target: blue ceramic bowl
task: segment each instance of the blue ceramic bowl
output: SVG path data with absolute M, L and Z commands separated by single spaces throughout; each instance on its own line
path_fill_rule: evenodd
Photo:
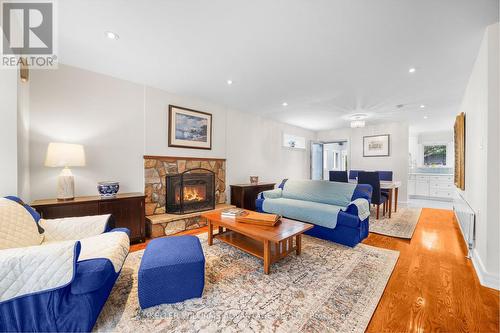
M 98 191 L 101 197 L 106 198 L 108 198 L 115 197 L 119 190 L 119 182 L 111 182 L 107 181 L 109 182 L 99 182 L 97 186 Z

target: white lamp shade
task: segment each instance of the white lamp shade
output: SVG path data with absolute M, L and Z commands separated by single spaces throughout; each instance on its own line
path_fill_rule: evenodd
M 45 163 L 45 166 L 52 167 L 70 167 L 85 166 L 85 154 L 83 145 L 78 144 L 58 143 L 50 143 L 48 147 L 47 152 Z

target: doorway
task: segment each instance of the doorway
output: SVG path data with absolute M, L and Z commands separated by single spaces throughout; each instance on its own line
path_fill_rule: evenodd
M 339 141 L 323 142 L 313 142 L 311 145 L 311 179 L 316 180 L 329 180 L 329 171 L 346 171 L 348 168 L 349 145 L 347 140 L 337 140 Z

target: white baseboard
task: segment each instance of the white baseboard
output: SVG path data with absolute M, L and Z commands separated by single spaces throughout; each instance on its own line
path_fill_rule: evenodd
M 479 255 L 475 248 L 471 252 L 472 262 L 481 285 L 498 290 L 500 290 L 500 276 L 487 272 Z

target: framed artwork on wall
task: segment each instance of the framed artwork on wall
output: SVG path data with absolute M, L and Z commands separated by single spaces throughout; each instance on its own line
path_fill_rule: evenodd
M 171 105 L 169 105 L 168 147 L 173 147 L 199 149 L 205 149 L 210 150 L 212 147 L 212 114 L 208 113 Z
M 363 136 L 363 157 L 385 157 L 390 156 L 390 134 L 383 134 L 385 135 Z
M 462 111 L 456 118 L 454 128 L 455 159 L 454 178 L 454 182 L 457 188 L 465 191 L 465 125 L 465 115 Z

